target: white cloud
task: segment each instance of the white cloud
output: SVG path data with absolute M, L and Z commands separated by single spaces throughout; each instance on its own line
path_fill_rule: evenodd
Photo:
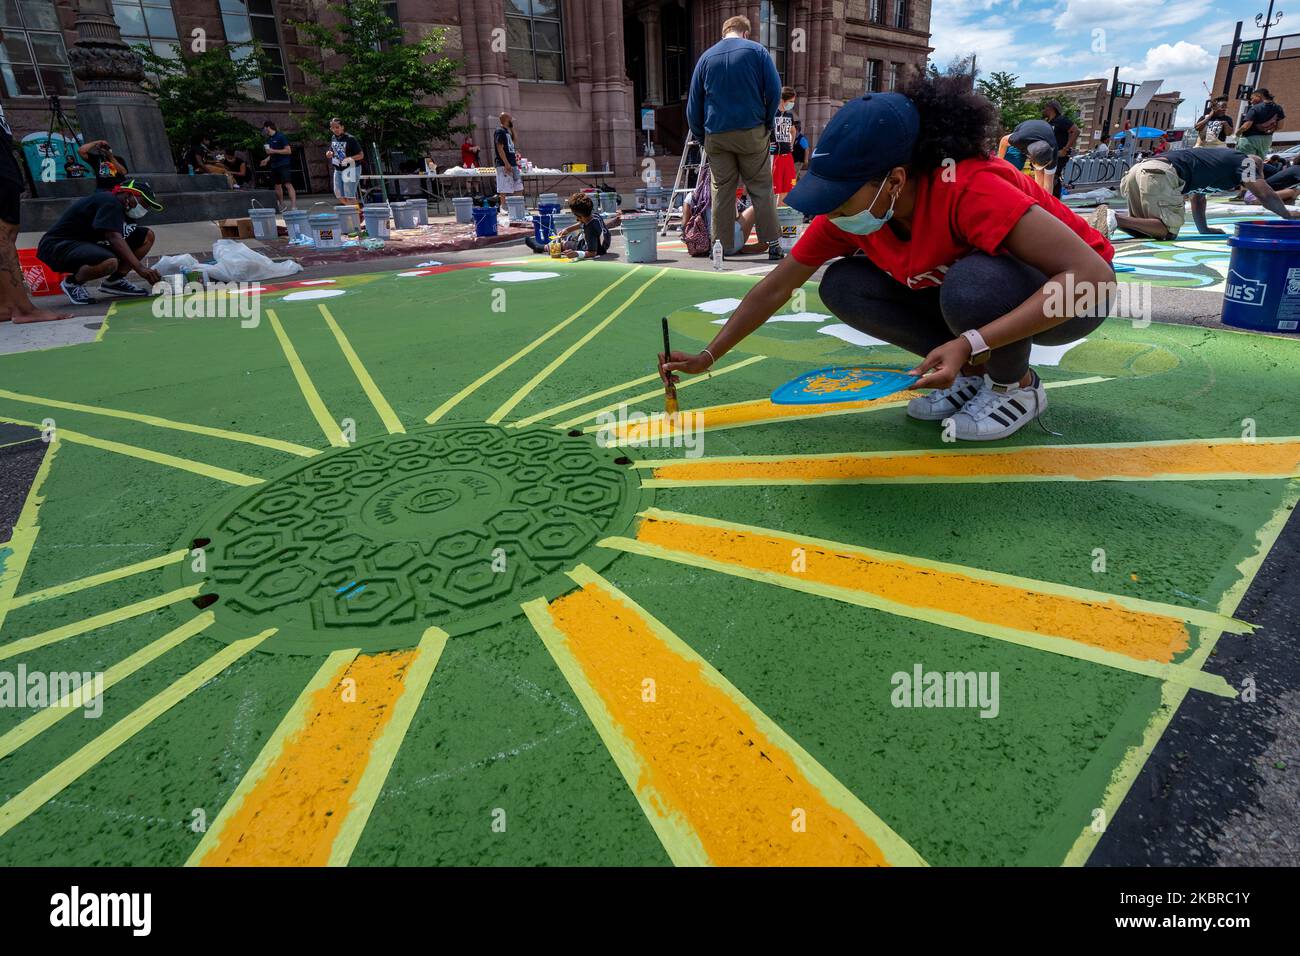
M 1088 29 L 1095 26 L 1118 30 L 1126 28 L 1142 29 L 1149 35 L 1154 30 L 1164 27 L 1181 25 L 1203 18 L 1211 9 L 1213 0 L 1068 0 L 1064 11 L 1055 19 L 1054 24 L 1058 30 Z

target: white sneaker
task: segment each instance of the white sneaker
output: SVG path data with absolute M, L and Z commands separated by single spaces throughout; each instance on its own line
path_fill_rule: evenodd
M 1008 437 L 1041 414 L 1047 404 L 1046 394 L 1041 381 L 1036 373 L 1031 372 L 1032 378 L 1030 385 L 998 385 L 986 376 L 977 394 L 952 416 L 955 437 L 959 440 L 978 441 L 990 441 Z
M 950 387 L 914 397 L 909 402 L 906 410 L 909 417 L 925 421 L 940 421 L 953 415 L 962 408 L 964 404 L 974 397 L 982 385 L 985 378 L 978 376 L 959 376 Z

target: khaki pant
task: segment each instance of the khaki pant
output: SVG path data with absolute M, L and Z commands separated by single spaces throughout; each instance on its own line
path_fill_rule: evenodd
M 739 180 L 743 182 L 755 209 L 757 234 L 761 242 L 770 245 L 780 240 L 780 229 L 777 217 L 769 152 L 769 137 L 766 128 L 759 126 L 753 128 L 706 135 L 704 147 L 710 163 L 712 198 L 712 237 L 721 241 L 724 252 L 737 252 L 732 249 L 736 211 L 735 194 Z
M 1128 171 L 1120 183 L 1119 192 L 1127 202 L 1129 216 L 1136 218 L 1152 218 L 1160 220 L 1168 231 L 1170 238 L 1176 237 L 1186 219 L 1182 183 L 1172 165 L 1162 160 L 1148 159 L 1139 162 Z
M 1247 134 L 1238 137 L 1236 148 L 1243 153 L 1258 156 L 1263 159 L 1267 159 L 1272 146 L 1272 133 L 1268 134 Z

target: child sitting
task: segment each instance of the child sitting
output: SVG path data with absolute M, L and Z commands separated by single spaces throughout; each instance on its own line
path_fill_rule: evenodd
M 565 257 L 572 259 L 593 259 L 608 252 L 612 241 L 608 226 L 595 211 L 590 197 L 580 191 L 569 197 L 568 204 L 577 221 L 552 237 L 552 241 L 559 239 Z M 538 253 L 548 252 L 547 244 L 538 242 L 535 238 L 529 237 L 524 241 L 530 249 Z

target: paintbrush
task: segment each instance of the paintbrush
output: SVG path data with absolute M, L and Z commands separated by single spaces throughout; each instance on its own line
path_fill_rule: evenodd
M 679 410 L 676 389 L 669 375 L 665 383 L 665 411 L 669 417 L 677 415 Z M 668 317 L 662 317 L 662 327 L 665 363 L 671 360 L 671 353 L 669 337 Z

